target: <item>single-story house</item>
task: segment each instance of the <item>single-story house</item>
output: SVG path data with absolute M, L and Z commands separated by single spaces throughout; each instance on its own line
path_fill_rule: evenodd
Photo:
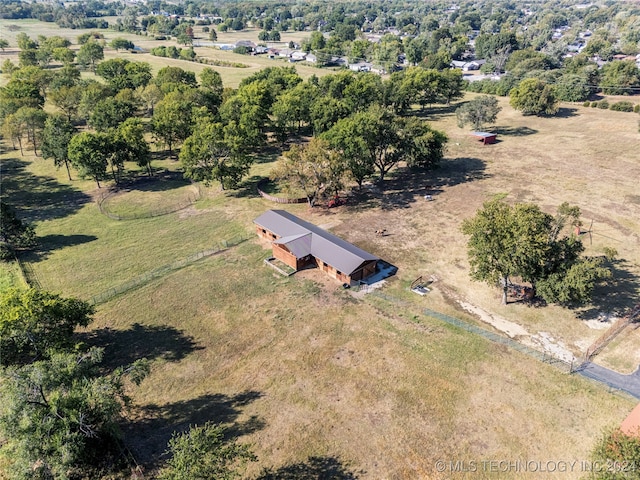
M 474 71 L 479 70 L 484 63 L 487 61 L 483 59 L 476 59 L 478 60 L 464 61 L 454 60 L 451 62 L 451 66 L 462 70 L 466 72 L 469 71 Z
M 359 63 L 354 63 L 349 65 L 349 69 L 356 72 L 369 72 L 371 71 L 373 66 L 371 63 L 365 62 L 357 62 Z
M 496 133 L 484 132 L 477 132 L 475 131 L 470 134 L 477 138 L 485 144 L 494 144 L 496 141 L 497 135 Z
M 258 236 L 270 242 L 272 246 L 273 256 L 297 271 L 310 266 L 316 266 L 332 277 L 344 283 L 350 284 L 366 278 L 375 273 L 379 258 L 311 223 L 307 222 L 284 210 L 269 210 L 254 220 Z
M 256 44 L 254 42 L 247 40 L 241 40 L 236 42 L 235 46 L 236 48 L 240 47 L 244 47 L 248 49 L 247 50 L 251 52 L 256 48 Z
M 317 56 L 311 53 L 308 53 L 306 56 L 305 60 L 308 62 L 315 63 L 317 63 Z
M 281 49 L 280 51 L 279 49 L 278 55 L 279 57 L 290 58 L 294 51 L 290 49 Z
M 290 62 L 294 62 L 301 61 L 305 60 L 305 59 L 307 55 L 305 52 L 301 51 L 295 51 L 291 54 L 290 58 Z

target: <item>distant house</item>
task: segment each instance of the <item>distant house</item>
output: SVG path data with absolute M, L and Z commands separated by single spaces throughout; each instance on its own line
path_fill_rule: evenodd
M 281 49 L 280 51 L 279 49 L 278 55 L 279 57 L 290 58 L 294 51 L 290 49 Z
M 454 68 L 460 69 L 463 71 L 476 71 L 480 69 L 482 65 L 486 64 L 486 60 L 482 59 L 477 59 L 479 60 L 465 61 L 452 60 L 451 65 Z
M 235 43 L 235 48 L 242 47 L 246 47 L 249 52 L 253 52 L 257 45 L 253 42 L 248 40 L 241 40 Z
M 290 62 L 296 62 L 305 60 L 305 59 L 307 55 L 305 52 L 301 51 L 295 51 L 291 53 L 290 58 Z
M 269 210 L 254 220 L 258 236 L 272 243 L 273 256 L 297 271 L 306 268 L 316 266 L 333 278 L 348 284 L 362 280 L 375 273 L 379 258 L 334 235 L 319 227 L 303 220 L 288 212 L 281 210 Z
M 372 64 L 367 62 L 358 62 L 360 63 L 349 64 L 349 69 L 356 72 L 370 72 L 372 69 Z
M 317 63 L 317 58 L 315 54 L 309 53 L 308 55 L 307 53 L 305 60 L 308 62 L 313 63 Z

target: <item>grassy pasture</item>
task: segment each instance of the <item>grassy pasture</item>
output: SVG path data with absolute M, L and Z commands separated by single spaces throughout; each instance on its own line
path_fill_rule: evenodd
M 503 109 L 491 131 L 498 131 L 500 143 L 485 147 L 455 125 L 454 107 L 431 108 L 423 117 L 451 137 L 443 169 L 423 175 L 398 171 L 380 188 L 368 186 L 340 209 L 310 211 L 304 204 L 284 208 L 326 228 L 401 267 L 384 291 L 415 304 L 404 309 L 375 298 L 355 299 L 330 280 L 312 271 L 282 279 L 261 262 L 270 253 L 255 241 L 245 243 L 100 305 L 93 327 L 82 333 L 87 341 L 106 346 L 108 360 L 115 366 L 143 355 L 154 360 L 151 376 L 131 393 L 137 406 L 125 428 L 134 453 L 149 466 L 158 461 L 173 430 L 211 419 L 233 424 L 232 434 L 253 445 L 261 461 L 249 467 L 249 475 L 257 475 L 262 467 L 272 467 L 283 477 L 290 465 L 308 473 L 331 468 L 366 478 L 466 478 L 446 470 L 438 476 L 433 462 L 498 460 L 583 461 L 602 427 L 618 424 L 634 406 L 633 400 L 608 393 L 604 388 L 452 328 L 420 314 L 422 306 L 475 321 L 454 302 L 458 297 L 526 328 L 531 333 L 546 332 L 577 355 L 602 333 L 584 321 L 638 302 L 640 291 L 640 214 L 637 115 L 565 104 L 558 118 L 523 117 L 500 98 Z M 252 229 L 251 220 L 268 208 L 280 208 L 258 197 L 252 187 L 271 170 L 276 156 L 267 156 L 254 166 L 246 186 L 235 192 L 222 192 L 213 185 L 193 207 L 163 217 L 119 222 L 101 215 L 94 201 L 98 193 L 94 182 L 75 179 L 71 182 L 48 161 L 9 150 L 0 156 L 2 192 L 35 225 L 42 247 L 28 258 L 45 289 L 85 299 L 180 258 Z M 581 311 L 513 304 L 500 307 L 498 290 L 469 281 L 465 242 L 458 225 L 495 193 L 507 193 L 510 201 L 534 201 L 550 212 L 565 200 L 581 207 L 586 228 L 592 224 L 592 246 L 585 234 L 589 254 L 599 255 L 607 245 L 619 251 L 614 287 L 600 291 L 593 306 Z M 117 199 L 120 208 L 138 210 L 179 201 L 185 187 L 167 184 L 159 190 L 134 189 Z M 637 330 L 628 329 L 596 359 L 625 373 L 637 366 Z M 253 64 L 249 69 L 216 68 L 230 87 L 264 66 L 284 63 L 203 48 L 198 54 Z M 151 62 L 156 70 L 169 63 L 198 70 L 202 64 L 106 50 L 106 54 Z M 56 25 L 25 21 L 22 29 L 31 36 L 69 34 L 73 42 L 82 31 L 56 32 Z M 433 291 L 422 299 L 405 289 L 417 275 L 437 276 Z M 0 285 L 19 282 L 15 264 L 0 268 Z M 515 475 L 479 471 L 467 478 L 511 478 Z M 154 167 L 175 171 L 176 161 L 154 161 Z M 303 76 L 324 70 L 295 66 Z M 576 471 L 550 478 L 579 478 L 584 472 Z M 388 236 L 376 237 L 375 229 L 387 228 Z M 424 193 L 433 194 L 434 202 L 423 201 Z M 517 478 L 540 478 L 540 474 L 521 475 Z M 123 35 L 106 31 L 108 39 Z M 144 37 L 130 36 L 139 45 Z
M 455 125 L 452 109 L 436 108 L 425 118 L 452 138 L 444 168 L 422 176 L 398 172 L 380 189 L 369 186 L 343 208 L 311 211 L 304 205 L 285 206 L 288 210 L 332 230 L 400 267 L 398 275 L 385 287 L 388 293 L 415 303 L 413 308 L 400 308 L 374 297 L 357 300 L 314 270 L 283 279 L 261 263 L 270 252 L 252 240 L 102 304 L 84 340 L 106 346 L 108 359 L 114 366 L 143 355 L 154 360 L 151 376 L 131 393 L 137 406 L 125 427 L 132 449 L 141 460 L 152 467 L 159 458 L 172 431 L 210 419 L 232 423 L 232 434 L 252 443 L 261 461 L 249 467 L 250 476 L 269 466 L 284 475 L 286 465 L 312 471 L 329 467 L 367 478 L 465 478 L 463 474 L 435 472 L 434 461 L 533 460 L 587 460 L 588 451 L 603 427 L 619 423 L 635 403 L 628 398 L 607 393 L 606 389 L 421 315 L 422 306 L 475 321 L 451 300 L 456 295 L 525 327 L 531 332 L 545 331 L 578 353 L 602 332 L 588 328 L 575 312 L 553 307 L 539 309 L 517 304 L 499 306 L 498 291 L 468 280 L 465 247 L 458 225 L 494 193 L 507 192 L 510 200 L 536 201 L 551 211 L 564 200 L 579 204 L 587 218 L 594 217 L 592 253 L 598 254 L 606 244 L 618 249 L 622 261 L 615 267 L 627 275 L 618 288 L 582 314 L 588 317 L 637 299 L 639 205 L 632 202 L 638 170 L 636 115 L 565 105 L 564 118 L 541 119 L 520 116 L 502 100 L 504 109 L 498 120 L 499 144 L 484 147 Z M 44 247 L 29 258 L 44 288 L 86 298 L 165 264 L 252 229 L 252 219 L 273 205 L 258 197 L 250 187 L 269 172 L 276 157 L 266 156 L 254 166 L 247 188 L 227 193 L 212 185 L 193 208 L 158 218 L 118 222 L 101 215 L 93 201 L 97 190 L 93 182 L 66 179 L 66 173 L 40 158 L 24 157 L 11 150 L 2 156 L 3 192 L 35 223 Z M 433 292 L 422 299 L 405 290 L 418 274 L 438 276 Z M 180 187 L 157 192 L 131 191 L 145 202 L 171 202 Z M 510 475 L 478 472 L 468 478 L 514 478 Z M 175 171 L 176 162 L 164 159 L 154 166 Z M 623 367 L 624 352 L 609 356 L 609 362 Z M 634 348 L 625 335 L 612 347 Z M 595 233 L 599 231 L 618 241 L 611 245 Z M 378 238 L 372 232 L 385 227 L 390 235 Z M 579 478 L 583 472 L 573 472 L 555 478 Z M 427 190 L 435 197 L 431 203 L 422 198 Z

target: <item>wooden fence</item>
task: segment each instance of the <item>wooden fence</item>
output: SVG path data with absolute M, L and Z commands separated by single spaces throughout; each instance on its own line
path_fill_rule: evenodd
M 122 214 L 117 214 L 112 212 L 108 209 L 108 205 L 104 202 L 120 191 L 116 189 L 109 189 L 99 195 L 96 201 L 100 211 L 104 215 L 115 220 L 133 220 L 147 218 L 151 218 L 166 215 L 177 212 L 189 207 L 201 198 L 202 195 L 200 186 L 194 183 L 192 184 L 194 191 L 188 195 L 186 200 L 176 205 L 172 205 L 164 208 L 156 209 L 145 212 Z
M 259 195 L 268 200 L 276 203 L 285 204 L 291 204 L 306 203 L 308 202 L 307 198 L 294 198 L 276 197 L 266 193 L 261 188 L 264 184 L 268 182 L 268 179 L 263 179 L 258 183 L 257 188 Z

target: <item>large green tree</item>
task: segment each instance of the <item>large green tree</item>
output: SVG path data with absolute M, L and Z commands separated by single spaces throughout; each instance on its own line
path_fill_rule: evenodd
M 222 188 L 235 188 L 243 177 L 248 171 L 252 163 L 252 158 L 244 153 L 229 137 L 227 128 L 221 123 L 213 121 L 211 117 L 205 116 L 198 121 L 191 136 L 186 139 L 180 153 L 179 157 L 184 168 L 184 177 L 197 181 L 201 181 L 208 185 L 213 179 L 219 181 Z
M 293 145 L 289 151 L 285 152 L 271 173 L 271 177 L 284 185 L 288 191 L 303 191 L 310 207 L 314 207 L 317 200 L 325 191 L 336 195 L 342 187 L 345 170 L 345 164 L 336 151 L 330 148 L 329 143 L 325 140 L 314 137 L 306 146 Z
M 601 74 L 601 86 L 604 94 L 611 95 L 633 95 L 640 92 L 640 70 L 634 61 L 612 61 L 603 66 Z
M 554 87 L 541 80 L 534 78 L 529 78 L 523 80 L 509 92 L 510 101 L 510 105 L 517 110 L 521 111 L 525 115 L 552 115 L 558 112 L 559 107 L 557 97 L 556 98 Z
M 37 149 L 40 142 L 47 117 L 46 112 L 40 108 L 30 107 L 22 107 L 15 112 L 15 116 L 24 127 L 24 133 L 26 133 L 27 139 L 32 145 L 34 154 L 37 155 Z
M 119 162 L 123 163 L 126 161 L 135 162 L 139 166 L 146 169 L 150 177 L 152 175 L 151 162 L 151 154 L 149 146 L 144 137 L 145 133 L 145 128 L 141 119 L 132 117 L 120 124 L 113 134 L 113 138 L 115 145 L 114 154 L 120 157 Z
M 98 188 L 100 188 L 100 181 L 106 178 L 107 169 L 112 152 L 111 146 L 109 143 L 109 135 L 104 133 L 98 133 L 82 132 L 71 138 L 68 148 L 68 158 L 77 170 L 82 178 L 89 177 L 96 181 Z
M 86 68 L 86 67 L 91 66 L 91 68 L 95 73 L 96 66 L 98 62 L 104 59 L 104 50 L 102 46 L 98 42 L 94 41 L 89 41 L 81 46 L 77 54 L 77 60 L 80 65 Z
M 125 88 L 134 89 L 140 87 L 146 87 L 152 78 L 151 67 L 147 62 L 132 62 L 128 60 L 120 58 L 115 58 L 101 62 L 96 68 L 96 74 L 104 78 L 116 92 Z
M 247 445 L 243 445 L 227 438 L 226 427 L 208 422 L 201 426 L 191 426 L 186 432 L 174 434 L 169 443 L 168 453 L 170 457 L 165 467 L 160 471 L 159 480 L 206 480 L 210 479 L 223 480 L 231 480 L 240 476 L 239 471 L 247 461 L 255 461 L 256 458 Z
M 148 372 L 148 364 L 141 360 L 126 368 L 119 368 L 108 374 L 101 374 L 98 366 L 102 358 L 102 351 L 95 348 L 83 353 L 53 353 L 50 358 L 19 367 L 10 367 L 3 370 L 0 381 L 0 394 L 3 400 L 0 406 L 0 429 L 6 461 L 2 468 L 15 480 L 29 480 L 99 478 L 122 465 L 122 441 L 118 423 L 122 420 L 121 413 L 130 402 L 124 390 L 129 389 L 126 378 L 138 384 Z
M 52 91 L 49 95 L 51 102 L 57 107 L 65 113 L 69 122 L 77 115 L 83 93 L 84 88 L 79 85 L 68 86 L 64 85 Z
M 494 96 L 484 95 L 475 98 L 465 103 L 456 109 L 456 115 L 459 128 L 462 128 L 469 123 L 475 130 L 481 130 L 486 123 L 494 123 L 501 108 L 498 104 L 498 99 Z
M 563 304 L 582 303 L 590 300 L 594 285 L 611 275 L 601 265 L 579 257 L 584 247 L 574 234 L 567 235 L 561 234 L 567 225 L 576 226 L 580 210 L 565 203 L 560 206 L 555 217 L 544 212 L 535 204 L 519 203 L 512 206 L 497 198 L 485 203 L 475 216 L 462 222 L 462 232 L 469 237 L 468 252 L 471 269 L 470 275 L 474 279 L 494 285 L 499 283 L 502 288 L 502 300 L 506 305 L 509 277 L 517 276 L 532 284 L 534 291 L 547 301 Z
M 171 91 L 156 105 L 151 122 L 153 132 L 157 139 L 167 146 L 170 155 L 172 154 L 174 146 L 191 135 L 193 125 L 192 116 L 193 102 L 189 96 L 179 91 Z
M 34 247 L 36 243 L 34 227 L 19 219 L 12 207 L 4 202 L 0 202 L 0 260 L 5 260 L 10 258 L 19 250 L 28 249 Z
M 11 288 L 3 293 L 0 303 L 0 351 L 3 364 L 23 364 L 37 359 L 46 358 L 51 351 L 67 350 L 73 347 L 72 335 L 76 327 L 85 327 L 90 323 L 93 307 L 83 301 L 71 298 L 63 298 L 58 295 L 32 288 L 26 289 Z
M 134 115 L 136 108 L 132 103 L 125 101 L 119 100 L 113 97 L 108 97 L 99 101 L 94 107 L 89 119 L 89 124 L 98 131 L 103 132 L 112 128 L 116 128 L 123 122 Z
M 71 179 L 70 169 L 69 167 L 68 146 L 70 141 L 76 131 L 73 125 L 65 115 L 59 114 L 49 115 L 45 123 L 42 136 L 42 154 L 44 158 L 52 158 L 56 167 L 65 166 L 70 181 Z

